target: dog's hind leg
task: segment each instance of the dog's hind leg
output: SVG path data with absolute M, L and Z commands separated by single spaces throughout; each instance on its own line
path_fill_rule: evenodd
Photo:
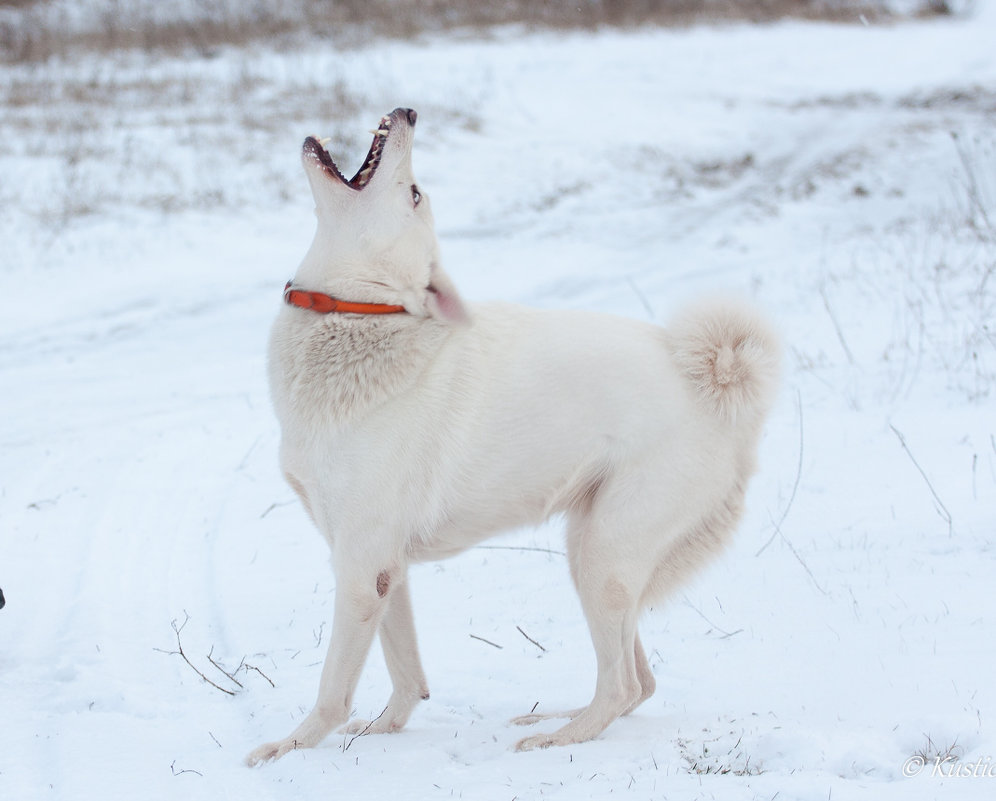
M 645 663 L 642 646 L 637 651 L 637 624 L 641 592 L 633 592 L 631 587 L 644 587 L 643 567 L 636 561 L 619 556 L 613 533 L 590 521 L 587 516 L 578 516 L 569 524 L 568 547 L 572 573 L 589 627 L 597 659 L 597 676 L 595 694 L 590 704 L 573 716 L 570 722 L 554 733 L 537 735 L 523 739 L 517 745 L 518 751 L 587 741 L 596 736 L 617 718 L 636 706 L 643 698 L 643 664 L 638 668 L 638 653 Z
M 640 697 L 622 714 L 626 715 L 630 713 L 646 700 L 653 695 L 656 688 L 656 682 L 638 634 L 635 638 L 634 657 L 636 673 L 641 688 Z M 584 707 L 571 710 L 549 713 L 531 713 L 513 718 L 510 722 L 514 725 L 531 725 L 548 719 L 573 719 L 584 711 Z
M 369 721 L 357 719 L 350 722 L 344 730 L 350 734 L 396 732 L 403 728 L 417 703 L 429 698 L 429 690 L 419 656 L 407 575 L 399 575 L 391 589 L 388 605 L 379 629 L 379 634 L 386 662 L 393 686 L 393 691 L 386 708 L 375 720 Z
M 522 739 L 516 746 L 519 751 L 583 742 L 591 739 L 603 731 L 608 725 L 635 705 L 641 692 L 634 660 L 633 639 L 635 635 L 636 609 L 599 615 L 598 619 L 591 622 L 593 643 L 596 649 L 598 672 L 595 694 L 590 704 L 578 712 L 565 726 L 553 733 L 536 735 Z
M 653 695 L 656 689 L 656 681 L 639 636 L 637 633 L 634 647 L 635 667 L 638 681 L 641 689 L 639 697 L 624 714 L 629 714 L 645 701 Z

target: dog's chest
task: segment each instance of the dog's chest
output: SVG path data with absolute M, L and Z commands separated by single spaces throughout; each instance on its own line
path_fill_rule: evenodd
M 269 373 L 271 394 L 278 417 L 284 427 L 302 426 L 316 434 L 352 422 L 410 388 L 429 363 L 441 340 L 440 332 L 432 325 L 421 325 L 419 321 L 359 318 L 348 315 L 317 316 L 311 313 L 288 309 L 280 312 L 271 334 L 269 352 Z

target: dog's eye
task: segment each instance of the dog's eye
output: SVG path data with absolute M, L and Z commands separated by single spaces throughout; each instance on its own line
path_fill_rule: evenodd
M 413 184 L 411 188 L 412 197 L 414 205 L 417 206 L 421 200 L 422 196 L 417 186 Z

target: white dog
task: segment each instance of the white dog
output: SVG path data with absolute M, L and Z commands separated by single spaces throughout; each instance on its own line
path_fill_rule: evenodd
M 776 390 L 780 349 L 769 327 L 756 313 L 735 303 L 715 302 L 690 311 L 666 329 L 602 314 L 538 310 L 499 304 L 466 307 L 442 268 L 428 198 L 416 185 L 410 163 L 416 112 L 398 108 L 381 120 L 365 162 L 354 178 L 346 181 L 321 142 L 309 137 L 303 145 L 303 160 L 317 206 L 317 231 L 273 328 L 269 357 L 272 397 L 282 429 L 280 459 L 286 477 L 331 548 L 336 579 L 334 622 L 315 707 L 287 738 L 255 749 L 247 759 L 251 765 L 316 745 L 334 729 L 348 723 L 354 690 L 375 634 L 379 633 L 394 689 L 385 710 L 374 722 L 354 721 L 348 731 L 399 731 L 428 690 L 417 648 L 407 577 L 408 564 L 451 556 L 498 532 L 564 513 L 570 572 L 582 602 L 598 661 L 594 698 L 557 731 L 520 740 L 519 750 L 587 741 L 651 695 L 656 685 L 637 631 L 638 615 L 721 549 L 739 517 L 763 422 Z

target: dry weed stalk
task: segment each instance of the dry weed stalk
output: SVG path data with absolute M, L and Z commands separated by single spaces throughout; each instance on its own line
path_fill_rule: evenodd
M 343 0 L 333 3 L 316 0 L 256 0 L 252 3 L 229 2 L 184 4 L 165 0 L 106 0 L 88 14 L 69 14 L 66 4 L 7 0 L 0 7 L 0 59 L 12 62 L 40 62 L 53 56 L 84 51 L 99 52 L 128 49 L 210 53 L 222 46 L 238 46 L 266 39 L 291 43 L 316 35 L 333 40 L 339 47 L 351 47 L 376 37 L 404 39 L 441 31 L 468 30 L 483 33 L 494 26 L 515 24 L 549 30 L 593 30 L 607 26 L 627 28 L 643 25 L 684 26 L 696 23 L 741 20 L 764 23 L 786 18 L 817 19 L 864 24 L 897 16 L 886 0 L 683 0 L 663 4 L 641 0 L 549 0 L 540 4 L 529 0 L 506 0 L 500 3 L 482 3 L 475 0 Z M 921 0 L 911 13 L 915 16 L 951 14 L 949 6 L 937 0 Z
M 185 617 L 183 622 L 178 625 L 176 620 L 171 621 L 171 626 L 175 634 L 178 650 L 170 651 L 154 647 L 155 651 L 169 655 L 177 655 L 204 681 L 216 689 L 230 696 L 236 695 L 238 691 L 243 690 L 245 686 L 235 677 L 241 671 L 254 671 L 264 678 L 273 688 L 276 684 L 259 668 L 246 662 L 246 658 L 244 656 L 236 669 L 230 672 L 213 658 L 213 644 L 206 658 L 215 669 L 237 686 L 238 690 L 229 689 L 221 686 L 210 678 L 192 662 L 183 647 L 181 637 L 181 633 L 191 618 L 188 613 L 184 610 Z

